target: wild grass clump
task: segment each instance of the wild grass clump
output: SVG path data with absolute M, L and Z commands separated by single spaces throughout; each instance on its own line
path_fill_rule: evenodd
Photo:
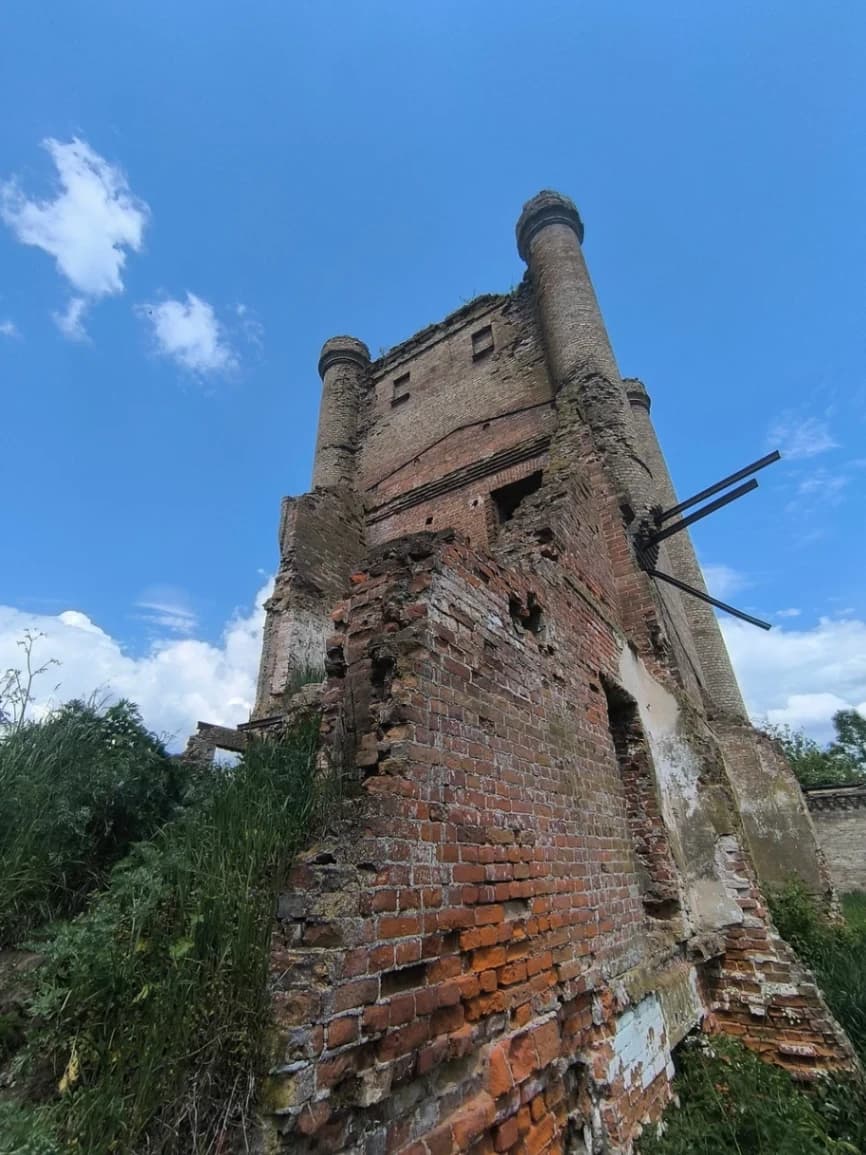
M 24 722 L 0 741 L 0 947 L 15 944 L 39 924 L 77 912 L 89 892 L 102 883 L 112 867 L 136 841 L 151 837 L 175 809 L 183 788 L 181 772 L 157 738 L 146 730 L 135 707 L 124 700 L 103 710 L 80 701 L 72 701 L 41 722 Z
M 814 973 L 830 1009 L 844 1028 L 861 1060 L 866 1064 L 866 894 L 851 894 L 843 897 L 844 923 L 831 922 L 818 908 L 810 895 L 800 884 L 793 883 L 769 896 L 771 911 L 779 932 L 794 948 L 800 957 Z
M 677 1052 L 677 1074 L 674 1085 L 680 1105 L 665 1112 L 663 1133 L 649 1128 L 638 1145 L 639 1155 L 839 1155 L 862 1152 L 866 1134 L 862 1112 L 844 1084 L 827 1084 L 815 1099 L 800 1091 L 785 1072 L 762 1061 L 739 1042 L 721 1037 L 689 1039 Z
M 113 871 L 107 887 L 78 919 L 57 929 L 47 948 L 31 1010 L 37 1021 L 21 1062 L 25 1081 L 50 1078 L 62 1091 L 49 1116 L 60 1152 L 202 1153 L 228 1149 L 231 1133 L 244 1129 L 266 1038 L 268 1015 L 267 968 L 276 890 L 307 829 L 314 807 L 313 768 L 318 726 L 313 720 L 280 739 L 253 742 L 236 767 L 215 773 L 211 787 L 147 843 L 139 844 Z

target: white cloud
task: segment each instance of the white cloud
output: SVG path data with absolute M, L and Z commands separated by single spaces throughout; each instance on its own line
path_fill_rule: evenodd
M 185 302 L 172 299 L 160 303 L 141 306 L 138 311 L 151 321 L 158 350 L 192 372 L 203 374 L 227 371 L 236 365 L 236 357 L 225 339 L 223 330 L 211 305 L 188 291 Z
M 10 319 L 5 319 L 0 322 L 0 335 L 11 338 L 20 337 L 20 333 L 15 323 Z
M 776 611 L 774 616 L 781 618 L 794 618 L 800 616 L 802 611 L 797 608 L 787 608 Z
M 710 564 L 702 565 L 702 570 L 709 593 L 718 598 L 724 599 L 748 587 L 752 584 L 746 575 L 725 564 Z
M 800 630 L 777 628 L 768 634 L 736 620 L 721 618 L 720 622 L 751 716 L 803 728 L 818 740 L 825 741 L 832 737 L 831 717 L 836 711 L 845 708 L 856 708 L 866 715 L 866 622 L 855 618 L 822 618 L 814 628 Z
M 66 309 L 60 313 L 56 312 L 52 314 L 54 320 L 58 327 L 64 335 L 71 340 L 84 341 L 88 339 L 82 320 L 83 316 L 88 304 L 87 300 L 81 297 L 72 297 L 69 302 Z
M 52 200 L 28 199 L 17 180 L 0 183 L 0 216 L 21 243 L 37 247 L 54 257 L 58 270 L 81 299 L 90 300 L 123 292 L 122 274 L 128 251 L 139 252 L 149 215 L 149 207 L 131 192 L 124 174 L 77 137 L 66 143 L 49 138 L 42 142 L 56 166 L 59 188 Z M 66 328 L 58 318 L 61 330 L 78 339 L 82 307 L 73 300 L 65 316 L 73 318 Z
M 273 587 L 270 581 L 258 594 L 251 612 L 235 616 L 226 626 L 218 645 L 190 638 L 176 639 L 162 637 L 144 657 L 135 658 L 124 653 L 122 646 L 81 611 L 69 610 L 57 615 L 36 615 L 6 606 L 0 606 L 0 669 L 20 665 L 21 652 L 16 643 L 27 628 L 46 634 L 37 644 L 36 659 L 57 658 L 61 663 L 36 684 L 37 713 L 65 699 L 108 694 L 113 700 L 124 696 L 139 704 L 146 724 L 156 732 L 171 736 L 171 748 L 180 750 L 199 719 L 231 726 L 247 720 L 253 706 L 264 616 L 264 602 Z
M 804 459 L 813 457 L 832 449 L 838 448 L 838 444 L 833 437 L 826 421 L 815 417 L 804 417 L 792 411 L 787 411 L 779 416 L 769 429 L 767 441 L 771 448 L 778 448 L 786 459 Z

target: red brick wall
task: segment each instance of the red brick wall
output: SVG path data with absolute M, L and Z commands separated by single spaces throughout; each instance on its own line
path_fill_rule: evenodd
M 502 486 L 526 477 L 547 467 L 549 457 L 545 453 L 506 469 L 495 472 L 461 487 L 452 489 L 442 495 L 381 520 L 368 522 L 367 539 L 372 547 L 407 534 L 453 528 L 478 547 L 488 546 L 495 540 L 498 532 L 497 520 L 490 493 Z
M 564 1152 L 588 1127 L 617 1150 L 626 1150 L 643 1121 L 656 1117 L 669 1096 L 670 1069 L 662 977 L 669 965 L 693 973 L 681 946 L 658 919 L 650 919 L 642 901 L 626 792 L 610 733 L 602 676 L 615 681 L 621 640 L 558 564 L 544 574 L 502 567 L 458 542 L 423 536 L 396 542 L 355 577 L 351 597 L 335 612 L 323 722 L 326 743 L 347 784 L 340 822 L 296 864 L 282 900 L 272 959 L 274 1002 L 280 1034 L 267 1100 L 288 1152 L 372 1151 L 416 1155 Z M 813 1048 L 799 1066 L 814 1069 L 844 1053 L 826 1044 L 833 1031 L 815 991 L 779 1001 L 768 983 L 752 992 L 753 977 L 731 978 L 726 968 L 705 977 L 718 1028 L 738 1027 L 744 1012 L 775 1028 L 777 1008 L 797 1046 Z M 734 837 L 723 869 L 730 892 L 756 924 L 731 929 L 733 953 L 745 932 L 749 947 L 767 953 L 765 979 L 792 982 L 791 960 L 767 934 L 760 899 Z M 749 993 L 756 1011 L 746 1010 L 735 989 Z M 757 1046 L 763 1027 L 742 1035 Z

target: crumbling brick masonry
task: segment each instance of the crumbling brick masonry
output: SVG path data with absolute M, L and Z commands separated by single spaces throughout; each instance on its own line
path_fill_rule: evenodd
M 765 888 L 793 874 L 820 896 L 829 890 L 809 814 L 787 766 L 750 726 L 712 610 L 669 586 L 658 588 L 637 562 L 634 542 L 657 506 L 675 499 L 642 384 L 620 376 L 583 260 L 581 219 L 568 199 L 546 191 L 527 204 L 518 224 L 518 247 L 529 273 L 515 293 L 482 297 L 372 362 L 364 344 L 346 336 L 327 341 L 320 360 L 323 394 L 312 492 L 284 503 L 280 540 L 282 563 L 268 612 L 254 727 L 277 724 L 303 671 L 322 664 L 322 759 L 344 784 L 329 834 L 298 859 L 280 900 L 271 964 L 277 1042 L 264 1098 L 266 1150 L 415 1155 L 628 1152 L 643 1123 L 657 1118 L 670 1096 L 671 1049 L 694 1028 L 729 1032 L 803 1079 L 854 1061 L 811 978 L 774 931 L 764 903 Z M 686 533 L 663 545 L 660 567 L 694 585 L 703 579 Z

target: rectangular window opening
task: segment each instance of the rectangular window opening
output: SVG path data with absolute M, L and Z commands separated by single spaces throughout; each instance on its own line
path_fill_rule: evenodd
M 540 488 L 543 478 L 543 470 L 538 470 L 525 477 L 492 491 L 490 495 L 496 512 L 498 523 L 502 524 L 511 520 L 522 501 Z
M 492 326 L 488 325 L 472 334 L 472 352 L 473 360 L 476 361 L 481 359 L 493 351 L 494 347 L 494 342 Z
M 410 395 L 409 388 L 410 373 L 407 372 L 399 377 L 394 379 L 391 403 L 393 406 L 399 404 L 408 400 Z

